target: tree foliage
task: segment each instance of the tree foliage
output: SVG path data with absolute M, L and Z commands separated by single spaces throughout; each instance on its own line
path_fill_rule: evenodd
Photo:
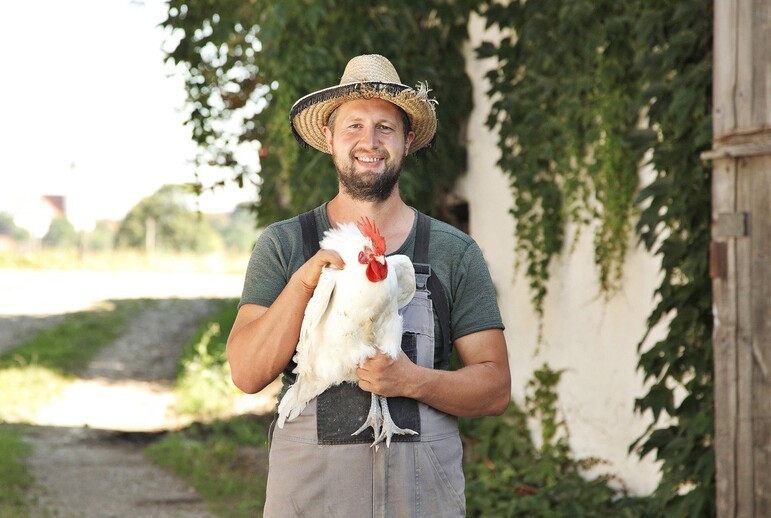
M 192 192 L 187 186 L 173 185 L 165 185 L 152 195 L 142 200 L 130 210 L 121 223 L 115 238 L 116 247 L 137 248 L 143 249 L 147 246 L 169 251 L 185 251 L 208 252 L 219 246 L 219 238 L 208 223 L 191 207 Z
M 246 206 L 239 206 L 225 218 L 210 219 L 210 224 L 215 231 L 222 239 L 225 248 L 231 250 L 249 252 L 253 247 L 256 239 L 255 224 L 254 217 Z
M 78 234 L 71 222 L 64 216 L 59 216 L 52 220 L 48 230 L 42 239 L 42 244 L 47 247 L 74 248 L 78 246 L 79 240 Z
M 21 241 L 30 238 L 30 233 L 25 229 L 16 225 L 14 218 L 9 213 L 0 212 L 0 235 L 5 235 L 16 241 Z
M 465 122 L 471 110 L 471 89 L 461 49 L 467 34 L 466 21 L 474 0 L 431 0 L 417 3 L 410 0 L 396 0 L 378 5 L 352 0 L 303 1 L 171 0 L 165 26 L 178 43 L 168 56 L 185 72 L 189 107 L 189 123 L 201 150 L 199 162 L 231 169 L 238 184 L 250 181 L 259 170 L 257 212 L 260 225 L 298 214 L 331 198 L 338 188 L 331 158 L 314 150 L 300 149 L 289 129 L 288 114 L 293 102 L 310 92 L 338 84 L 347 61 L 356 54 L 381 53 L 393 61 L 403 83 L 413 86 L 419 81 L 426 82 L 439 103 L 439 124 L 435 148 L 428 161 L 415 157 L 408 157 L 400 186 L 407 203 L 451 221 L 446 205 L 448 193 L 465 166 L 465 149 L 461 141 Z

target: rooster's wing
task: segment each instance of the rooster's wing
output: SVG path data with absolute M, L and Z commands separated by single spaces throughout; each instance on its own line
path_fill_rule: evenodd
M 393 270 L 396 276 L 398 289 L 397 290 L 397 307 L 400 309 L 407 305 L 412 299 L 415 293 L 416 288 L 414 267 L 411 260 L 405 255 L 394 255 L 387 258 L 388 264 Z
M 334 293 L 339 271 L 325 266 L 319 279 L 319 282 L 313 294 L 306 307 L 300 333 L 295 360 L 298 366 L 298 373 L 304 371 L 303 366 L 307 369 L 310 365 L 307 358 L 313 338 L 319 335 L 318 328 L 328 309 Z

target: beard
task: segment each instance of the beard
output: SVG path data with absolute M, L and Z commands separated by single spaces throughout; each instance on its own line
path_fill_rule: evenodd
M 387 153 L 384 155 L 385 169 L 380 173 L 357 173 L 355 155 L 358 150 L 354 150 L 350 155 L 345 163 L 334 157 L 335 166 L 337 170 L 339 183 L 346 193 L 356 200 L 372 202 L 383 202 L 390 196 L 399 180 L 402 169 L 402 160 L 392 161 Z

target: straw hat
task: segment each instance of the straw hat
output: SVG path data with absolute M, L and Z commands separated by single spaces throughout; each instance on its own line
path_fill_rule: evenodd
M 405 111 L 411 123 L 411 130 L 416 133 L 410 149 L 411 154 L 431 144 L 436 131 L 437 122 L 435 110 L 436 101 L 427 97 L 429 91 L 425 85 L 420 83 L 413 89 L 402 83 L 394 67 L 388 59 L 380 55 L 358 55 L 350 60 L 345 69 L 339 85 L 320 90 L 303 97 L 294 104 L 290 111 L 290 120 L 293 132 L 298 141 L 325 153 L 330 153 L 322 128 L 327 122 L 331 113 L 342 104 L 350 100 L 380 98 L 388 101 Z

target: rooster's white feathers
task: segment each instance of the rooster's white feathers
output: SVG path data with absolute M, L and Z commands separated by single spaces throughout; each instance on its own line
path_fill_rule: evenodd
M 343 224 L 325 233 L 320 247 L 337 251 L 345 262 L 344 269 L 324 268 L 315 291 L 306 308 L 295 356 L 297 379 L 282 398 L 279 407 L 278 426 L 283 427 L 285 421 L 296 418 L 311 400 L 329 387 L 345 382 L 357 382 L 356 367 L 380 351 L 395 358 L 401 348 L 402 318 L 398 310 L 408 304 L 415 292 L 415 275 L 412 263 L 404 254 L 385 257 L 385 242 L 371 221 L 365 220 L 357 224 Z M 372 276 L 380 276 L 373 283 Z

